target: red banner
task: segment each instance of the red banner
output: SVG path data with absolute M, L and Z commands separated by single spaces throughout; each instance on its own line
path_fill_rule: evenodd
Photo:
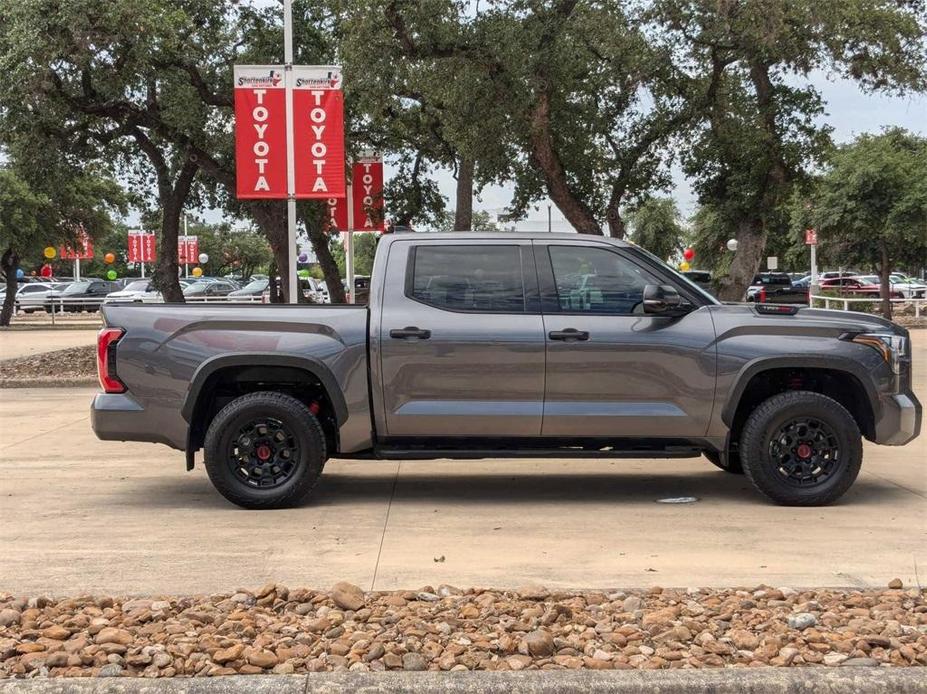
M 178 264 L 198 264 L 199 260 L 198 241 L 198 236 L 194 235 L 178 236 Z
M 381 158 L 372 155 L 360 157 L 352 168 L 353 231 L 384 231 L 383 201 L 383 190 L 384 182 L 383 163 Z
M 293 96 L 294 114 L 295 186 L 296 198 L 320 199 L 341 198 L 346 195 L 343 99 L 341 69 L 337 66 L 294 66 L 294 92 Z
M 78 236 L 79 240 L 79 244 L 77 250 L 69 246 L 61 246 L 59 249 L 59 257 L 64 260 L 79 260 L 92 259 L 94 256 L 94 252 L 92 240 L 85 233 L 81 231 Z
M 154 233 L 141 231 L 130 231 L 128 237 L 128 246 L 127 261 L 134 263 L 150 263 L 156 261 L 156 236 Z
M 287 198 L 286 136 L 286 113 L 284 75 L 282 66 L 234 66 L 234 77 L 236 180 L 236 196 L 244 199 Z
M 805 245 L 817 245 L 817 235 L 815 229 L 810 228 L 805 231 Z
M 329 198 L 327 202 L 329 213 L 329 218 L 326 230 L 328 233 L 346 231 L 348 226 L 348 211 L 346 202 L 346 198 Z

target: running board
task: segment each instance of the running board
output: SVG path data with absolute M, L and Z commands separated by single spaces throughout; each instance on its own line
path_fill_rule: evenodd
M 379 447 L 375 449 L 375 456 L 382 459 L 395 460 L 482 459 L 519 458 L 537 459 L 552 458 L 584 458 L 588 459 L 607 458 L 631 459 L 638 458 L 692 458 L 701 456 L 703 449 L 689 446 L 671 446 L 663 448 L 624 449 L 620 450 L 608 449 L 549 448 L 533 449 L 529 448 L 523 449 L 438 449 Z

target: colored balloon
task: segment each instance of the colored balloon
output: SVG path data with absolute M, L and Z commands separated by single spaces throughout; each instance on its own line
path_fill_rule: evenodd
M 209 259 L 209 258 L 208 254 L 204 253 L 200 253 L 202 254 L 199 254 L 198 259 L 200 264 L 204 264 L 208 263 Z
M 192 269 L 191 273 L 194 277 L 198 277 L 202 276 L 203 272 L 203 271 L 200 267 L 196 267 Z
M 683 255 L 686 261 L 692 261 L 695 256 L 695 252 L 693 248 L 690 247 L 685 249 Z
M 690 269 L 690 265 L 687 261 L 682 261 L 678 266 L 681 271 L 685 272 L 689 270 Z
M 118 275 L 117 271 L 114 269 L 110 269 L 106 274 L 107 279 L 112 281 L 117 279 Z
M 738 241 L 733 238 L 728 240 L 726 245 L 728 250 L 734 252 L 738 249 Z
M 17 279 L 22 279 L 25 275 L 24 271 L 20 268 L 18 268 L 16 272 L 16 275 Z
M 298 262 L 300 263 L 304 263 L 308 262 L 308 254 L 304 252 L 301 252 L 298 256 Z
M 104 262 L 107 264 L 111 264 L 116 261 L 114 260 L 116 259 L 114 254 L 110 252 L 105 254 L 104 258 Z
M 44 249 L 44 257 L 47 259 L 53 259 L 56 255 L 56 248 L 49 246 Z

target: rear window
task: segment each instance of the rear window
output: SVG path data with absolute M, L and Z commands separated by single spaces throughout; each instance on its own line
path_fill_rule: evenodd
M 489 245 L 429 245 L 415 246 L 411 252 L 411 274 L 407 294 L 413 299 L 437 308 L 454 311 L 481 312 L 525 312 L 525 294 L 521 266 L 520 250 L 518 246 Z

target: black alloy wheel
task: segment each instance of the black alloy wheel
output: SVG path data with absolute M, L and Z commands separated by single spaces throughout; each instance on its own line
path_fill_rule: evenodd
M 794 506 L 819 506 L 835 502 L 851 487 L 861 469 L 862 459 L 862 436 L 856 420 L 842 404 L 821 393 L 806 391 L 787 391 L 768 398 L 751 412 L 740 434 L 739 457 L 745 473 L 756 489 L 776 503 Z

